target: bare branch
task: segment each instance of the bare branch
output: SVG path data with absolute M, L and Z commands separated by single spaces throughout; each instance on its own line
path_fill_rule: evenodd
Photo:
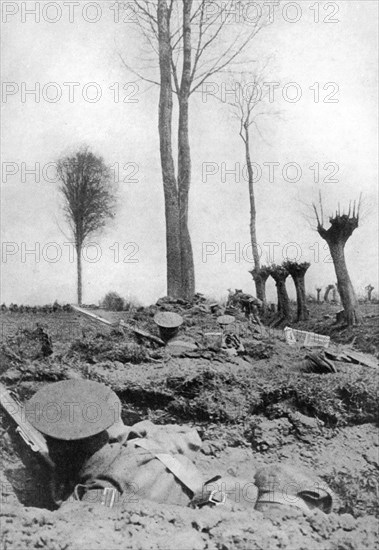
M 359 219 L 361 206 L 362 198 L 362 191 L 359 196 L 357 212 L 357 219 Z
M 209 78 L 215 74 L 221 72 L 224 68 L 232 63 L 242 52 L 246 46 L 255 36 L 259 31 L 261 27 L 255 24 L 254 29 L 232 54 L 231 53 L 239 39 L 238 35 L 235 40 L 234 40 L 213 65 L 210 69 L 201 75 L 199 75 L 200 80 L 192 90 L 191 93 L 197 89 Z
M 321 224 L 323 227 L 324 223 L 324 217 L 322 201 L 321 191 L 319 191 L 319 201 L 321 217 Z
M 317 210 L 316 206 L 313 202 L 312 206 L 314 210 L 317 222 L 317 224 L 318 228 L 322 226 L 320 222 L 319 216 Z
M 205 51 L 217 38 L 221 32 L 227 20 L 226 18 L 222 19 L 221 22 L 216 31 L 203 45 L 202 43 L 203 39 L 207 30 L 213 22 L 209 22 L 204 28 L 204 11 L 205 3 L 203 0 L 202 5 L 201 17 L 199 24 L 199 35 L 198 42 L 195 55 L 195 59 L 192 73 L 191 78 L 191 83 L 192 83 L 196 74 L 198 63 L 201 57 Z M 226 2 L 222 7 L 221 12 L 221 16 L 226 9 Z
M 118 53 L 122 63 L 127 70 L 131 72 L 135 75 L 141 80 L 160 86 L 160 83 L 156 81 L 143 76 L 138 72 L 126 63 L 120 53 Z
M 141 12 L 143 13 L 151 20 L 157 25 L 158 23 L 157 18 L 153 16 L 150 12 L 149 7 L 152 4 L 146 0 L 143 1 L 143 3 L 148 7 L 144 8 L 141 1 L 139 0 L 134 0 L 135 3 Z

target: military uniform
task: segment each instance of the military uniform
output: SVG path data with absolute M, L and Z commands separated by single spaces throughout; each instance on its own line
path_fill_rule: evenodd
M 26 414 L 30 422 L 45 435 L 50 455 L 56 466 L 53 473 L 52 492 L 53 499 L 58 506 L 71 497 L 80 500 L 112 507 L 121 502 L 136 502 L 144 498 L 159 503 L 196 507 L 220 505 L 262 508 L 273 505 L 292 505 L 306 511 L 315 506 L 330 513 L 332 505 L 332 494 L 328 488 L 306 476 L 300 478 L 297 471 L 275 465 L 260 469 L 252 480 L 241 480 L 235 477 L 216 476 L 210 480 L 204 479 L 192 460 L 201 447 L 201 440 L 196 430 L 174 425 L 157 426 L 149 421 L 140 422 L 131 427 L 124 425 L 120 417 L 121 404 L 116 394 L 104 385 L 93 381 L 70 380 L 47 385 L 35 394 L 26 406 Z
M 87 459 L 79 473 L 80 491 L 87 493 L 96 489 L 113 488 L 117 490 L 116 500 L 122 499 L 131 502 L 144 498 L 157 502 L 187 506 L 195 493 L 202 490 L 203 479 L 191 459 L 196 451 L 200 449 L 201 443 L 200 437 L 195 430 L 186 430 L 174 425 L 160 427 L 148 421 L 143 421 L 129 428 L 120 423 L 109 430 L 109 442 Z M 86 499 L 97 498 L 88 494 Z

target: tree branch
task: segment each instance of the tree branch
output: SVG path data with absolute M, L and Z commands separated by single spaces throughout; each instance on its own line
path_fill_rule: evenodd
M 143 76 L 139 72 L 135 70 L 125 62 L 123 58 L 119 52 L 118 54 L 122 63 L 127 70 L 131 72 L 135 75 L 141 80 L 160 86 L 160 84 L 159 82 L 148 78 Z

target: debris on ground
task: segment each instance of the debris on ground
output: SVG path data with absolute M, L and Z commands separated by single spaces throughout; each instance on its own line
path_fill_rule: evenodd
M 336 492 L 337 500 L 336 511 L 326 518 L 316 511 L 306 516 L 300 511 L 279 509 L 268 515 L 253 510 L 249 513 L 219 508 L 200 511 L 155 504 L 143 501 L 127 503 L 115 514 L 95 506 L 71 504 L 56 512 L 51 511 L 45 497 L 46 475 L 32 458 L 21 453 L 5 415 L 0 415 L 0 452 L 3 462 L 2 546 L 8 550 L 43 548 L 55 550 L 79 550 L 113 548 L 219 549 L 272 548 L 310 548 L 317 550 L 358 550 L 374 548 L 378 537 L 379 442 L 377 429 L 379 380 L 367 366 L 375 366 L 374 357 L 356 352 L 351 343 L 357 331 L 345 333 L 343 344 L 336 344 L 333 336 L 328 349 L 303 351 L 287 345 L 282 331 L 272 331 L 246 316 L 239 305 L 227 308 L 198 294 L 194 302 L 164 298 L 151 306 L 118 313 L 91 309 L 91 313 L 103 317 L 109 324 L 99 322 L 72 310 L 49 313 L 48 321 L 40 314 L 4 312 L 1 381 L 23 401 L 29 398 L 43 385 L 52 381 L 80 378 L 103 382 L 116 392 L 122 403 L 122 419 L 129 425 L 146 418 L 158 424 L 175 423 L 196 428 L 205 442 L 196 463 L 207 479 L 222 473 L 253 480 L 256 469 L 275 463 L 312 470 Z M 163 343 L 153 317 L 164 310 L 178 314 L 184 319 L 175 337 Z M 36 330 L 38 322 L 51 340 L 53 353 L 44 356 Z M 226 338 L 234 350 L 242 345 L 244 350 L 231 358 L 222 346 Z M 319 334 L 323 327 L 309 324 L 295 327 Z M 228 325 L 220 325 L 218 317 L 230 314 L 236 319 Z M 368 343 L 373 347 L 376 328 L 372 328 Z M 319 319 L 329 310 L 320 307 Z M 304 354 L 313 365 L 304 365 Z M 338 361 L 338 372 L 330 366 Z
M 345 351 L 345 356 L 347 356 L 348 360 L 351 362 L 355 364 L 364 365 L 364 366 L 378 369 L 378 362 L 369 357 L 357 353 L 351 350 L 347 350 L 349 351 Z
M 284 333 L 287 343 L 291 346 L 318 347 L 322 347 L 327 348 L 330 343 L 330 336 L 325 336 L 311 332 L 294 329 L 289 327 L 284 327 Z
M 222 348 L 229 354 L 227 355 L 236 356 L 245 352 L 245 349 L 241 341 L 237 335 L 232 333 L 228 333 L 223 337 Z
M 336 373 L 337 370 L 333 362 L 329 359 L 322 353 L 308 353 L 305 357 L 306 366 L 310 372 L 323 373 Z

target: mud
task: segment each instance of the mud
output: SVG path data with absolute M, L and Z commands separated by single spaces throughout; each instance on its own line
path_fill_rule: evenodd
M 178 311 L 185 319 L 180 336 L 197 343 L 195 356 L 173 356 L 162 350 L 155 356 L 157 349 L 151 343 L 132 340 L 129 334 L 113 334 L 70 313 L 51 314 L 44 326 L 52 337 L 53 355 L 41 357 L 38 340 L 18 334 L 16 316 L 4 315 L 16 332 L 3 338 L 1 381 L 16 392 L 21 399 L 27 399 L 42 385 L 52 381 L 78 377 L 101 381 L 112 387 L 123 401 L 123 421 L 130 424 L 146 418 L 160 424 L 175 422 L 198 428 L 204 443 L 196 462 L 206 479 L 223 473 L 250 481 L 258 467 L 277 462 L 308 470 L 327 482 L 336 494 L 335 510 L 329 517 L 316 510 L 307 515 L 295 509 L 276 509 L 265 513 L 244 510 L 237 504 L 196 510 L 127 499 L 118 509 L 69 502 L 59 510 L 53 511 L 48 494 L 48 473 L 16 436 L 12 423 L 2 412 L 0 418 L 2 469 L 1 541 L 3 550 L 38 548 L 53 550 L 125 549 L 256 549 L 357 550 L 377 548 L 378 530 L 379 445 L 377 425 L 378 415 L 378 371 L 358 365 L 337 363 L 337 374 L 311 374 L 304 367 L 304 352 L 287 346 L 279 332 L 263 335 L 252 331 L 242 315 L 238 322 L 239 336 L 248 351 L 242 356 L 230 357 L 219 350 L 205 349 L 203 335 L 218 329 L 215 317 L 200 303 L 191 308 L 164 303 L 159 307 Z M 144 330 L 155 331 L 152 318 L 159 306 L 123 314 L 128 323 L 132 319 Z M 34 331 L 36 319 L 23 315 L 23 329 Z

